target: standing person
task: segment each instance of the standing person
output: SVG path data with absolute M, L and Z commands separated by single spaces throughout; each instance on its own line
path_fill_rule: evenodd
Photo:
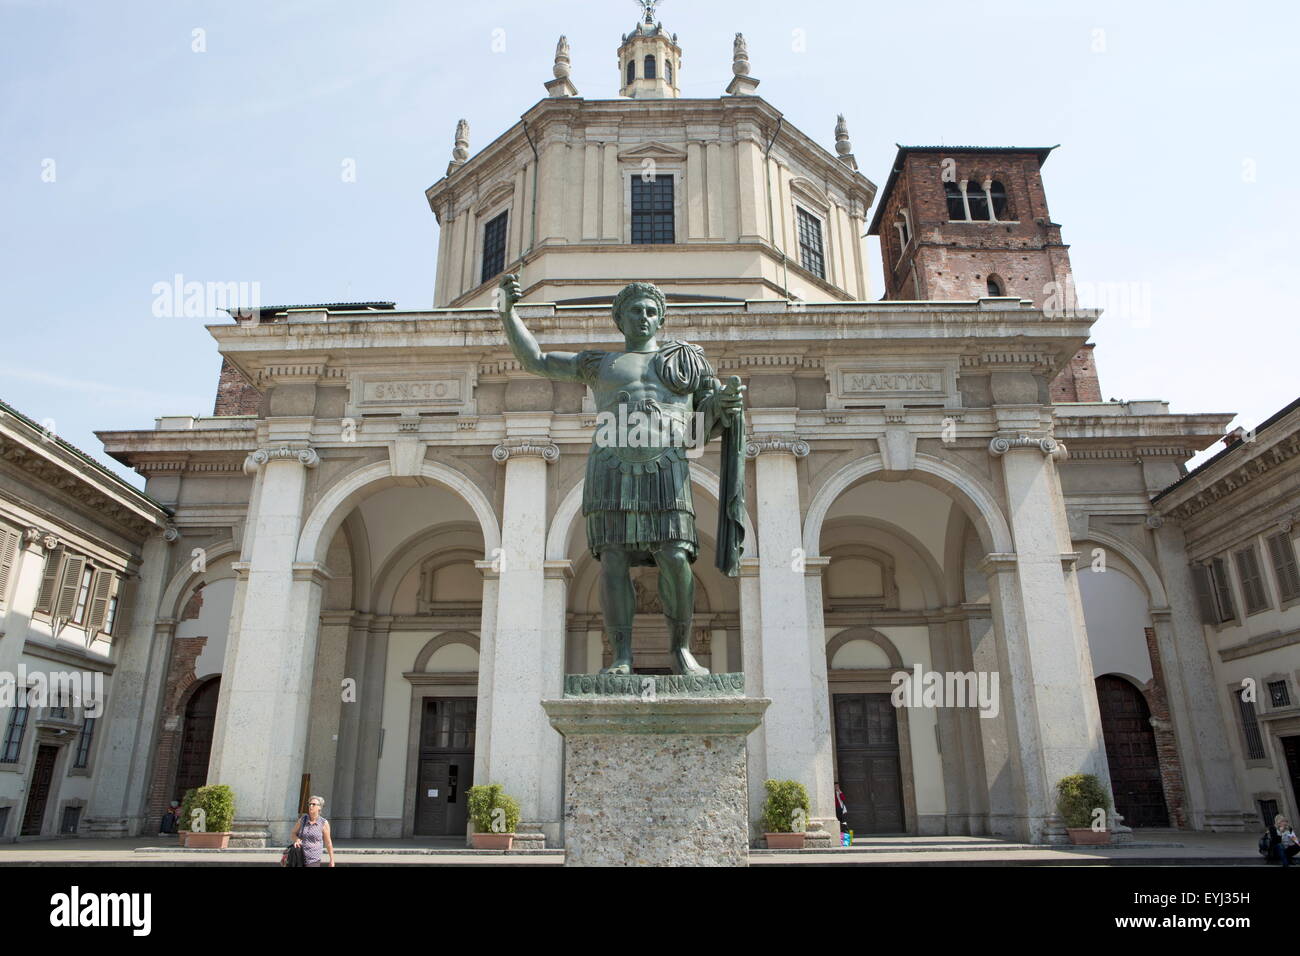
M 179 815 L 179 801 L 172 800 L 170 803 L 161 820 L 159 835 L 175 835 L 177 832 L 177 826 Z
M 1286 818 L 1280 814 L 1275 817 L 1274 824 L 1278 837 L 1277 851 L 1284 867 L 1291 865 L 1292 858 L 1300 853 L 1300 839 Z
M 834 784 L 835 794 L 835 810 L 836 816 L 842 835 L 848 835 L 847 807 L 846 798 L 837 780 Z M 842 845 L 848 845 L 846 842 Z
M 321 866 L 321 856 L 322 844 L 329 853 L 329 867 L 335 866 L 330 826 L 327 820 L 321 816 L 324 802 L 323 797 L 313 795 L 309 800 L 308 811 L 295 825 L 292 833 L 293 845 L 302 847 L 304 854 L 304 867 Z

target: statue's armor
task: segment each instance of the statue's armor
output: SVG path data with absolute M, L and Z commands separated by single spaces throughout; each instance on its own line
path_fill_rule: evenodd
M 640 393 L 663 395 L 666 400 L 633 397 L 615 381 L 609 365 L 623 353 L 586 351 L 577 356 L 582 379 L 595 393 L 599 411 L 613 416 L 614 427 L 601 425 L 608 417 L 602 414 L 589 456 L 582 502 L 589 549 L 597 559 L 604 548 L 615 547 L 631 552 L 630 564 L 653 565 L 651 553 L 670 541 L 681 545 L 692 562 L 699 553 L 686 444 L 687 436 L 702 443 L 708 436 L 706 422 L 701 433 L 693 433 L 693 416 L 701 401 L 717 388 L 716 380 L 699 347 L 670 341 L 643 368 Z M 628 438 L 647 438 L 647 444 L 628 445 Z M 638 429 L 638 417 L 644 416 L 645 430 Z M 603 444 L 601 438 L 613 438 L 615 443 Z

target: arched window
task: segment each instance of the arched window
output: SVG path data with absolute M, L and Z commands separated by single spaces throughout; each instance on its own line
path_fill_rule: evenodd
M 673 67 L 671 59 L 666 57 L 664 65 L 664 75 L 665 79 L 670 86 L 673 82 Z
M 970 211 L 970 219 L 974 221 L 988 221 L 990 217 L 988 200 L 983 188 L 982 182 L 972 179 L 967 183 L 966 192 L 967 203 Z
M 1001 279 L 994 274 L 990 274 L 987 278 L 987 292 L 990 297 L 1000 297 L 1005 295 L 1005 286 Z
M 629 60 L 626 67 L 626 85 L 631 86 L 635 79 L 635 60 Z
M 945 182 L 944 186 L 949 220 L 965 221 L 967 217 L 961 189 L 959 184 L 955 182 Z
M 649 79 L 655 79 L 657 76 L 655 56 L 651 55 L 646 55 L 644 61 L 644 78 Z
M 990 186 L 990 194 L 992 202 L 993 218 L 1000 220 L 1007 220 L 1007 198 L 1005 189 L 1001 181 L 993 180 Z

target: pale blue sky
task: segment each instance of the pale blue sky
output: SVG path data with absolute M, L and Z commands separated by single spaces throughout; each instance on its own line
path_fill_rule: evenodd
M 7 303 L 0 349 L 0 397 L 106 462 L 94 429 L 151 427 L 157 414 L 210 414 L 220 359 L 202 318 L 156 318 L 153 287 L 180 272 L 187 280 L 259 283 L 263 304 L 387 298 L 405 309 L 431 306 L 437 227 L 421 193 L 447 168 L 457 118 L 471 121 L 473 151 L 487 144 L 543 95 L 559 33 L 571 39 L 574 83 L 590 99 L 617 95 L 616 47 L 639 14 L 632 0 L 497 2 L 49 2 L 0 0 L 0 211 L 0 274 Z M 1174 412 L 1232 411 L 1249 428 L 1298 396 L 1292 226 L 1300 217 L 1294 73 L 1297 8 L 1291 3 L 1018 2 L 663 2 L 658 14 L 683 45 L 682 95 L 719 96 L 730 78 L 731 36 L 744 31 L 760 93 L 800 129 L 831 149 L 836 112 L 845 113 L 862 172 L 883 186 L 897 144 L 1062 145 L 1043 167 L 1049 206 L 1063 229 L 1079 282 L 1104 284 L 1109 312 L 1092 330 L 1104 398 L 1170 400 Z M 1121 292 L 1137 283 L 1136 305 L 1124 314 Z M 878 264 L 873 266 L 873 298 L 883 292 Z M 355 182 L 343 182 L 346 160 L 355 161 Z M 207 51 L 192 51 L 199 28 Z

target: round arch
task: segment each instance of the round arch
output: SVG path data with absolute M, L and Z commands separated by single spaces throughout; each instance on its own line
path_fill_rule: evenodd
M 1105 531 L 1089 529 L 1086 533 L 1073 539 L 1074 542 L 1094 542 L 1119 554 L 1133 569 L 1140 576 L 1140 582 L 1146 590 L 1149 603 L 1149 610 L 1164 610 L 1169 606 L 1165 590 L 1158 574 L 1146 557 L 1132 545 L 1115 535 Z
M 1004 515 L 991 491 L 972 477 L 946 462 L 928 455 L 916 453 L 910 477 L 931 485 L 954 499 L 970 517 L 979 534 L 984 547 L 990 552 L 1010 553 L 1014 551 L 1013 539 Z M 861 480 L 884 469 L 882 455 L 876 454 L 848 463 L 828 479 L 818 491 L 811 502 L 804 524 L 803 541 L 805 553 L 810 557 L 820 556 L 820 541 L 822 527 L 830 508 L 839 495 Z
M 462 644 L 471 648 L 477 653 L 481 653 L 480 648 L 480 642 L 478 637 L 466 631 L 450 631 L 431 638 L 421 649 L 417 654 L 412 669 L 412 673 L 423 673 L 429 660 L 438 649 L 453 644 Z
M 829 667 L 839 649 L 854 640 L 863 640 L 876 645 L 886 654 L 892 668 L 902 670 L 905 666 L 902 656 L 895 645 L 888 637 L 872 628 L 866 627 L 850 627 L 838 634 L 827 643 L 825 648 L 827 666 Z
M 546 560 L 563 560 L 567 559 L 577 518 L 581 509 L 584 480 L 580 479 L 565 496 L 553 515 L 546 543 Z M 721 480 L 716 474 L 696 462 L 691 462 L 690 469 L 692 483 L 708 493 L 716 504 Z M 758 552 L 758 541 L 747 507 L 743 523 L 745 534 L 745 558 L 757 557 Z
M 182 613 L 181 602 L 190 591 L 193 584 L 201 580 L 208 584 L 222 579 L 228 575 L 209 577 L 210 572 L 206 568 L 211 567 L 231 558 L 239 558 L 239 549 L 231 538 L 204 549 L 205 570 L 196 572 L 188 562 L 175 572 L 166 586 L 159 604 L 161 611 L 160 616 L 169 617 L 178 621 Z M 233 572 L 227 576 L 236 577 Z
M 390 462 L 386 460 L 362 467 L 341 479 L 322 496 L 303 525 L 296 556 L 296 561 L 324 563 L 325 554 L 334 533 L 355 505 L 380 490 L 398 485 L 399 481 L 393 476 Z M 420 478 L 440 485 L 461 496 L 470 507 L 478 521 L 482 532 L 485 558 L 500 546 L 500 530 L 496 515 L 486 496 L 466 475 L 438 462 L 426 461 L 421 464 Z

